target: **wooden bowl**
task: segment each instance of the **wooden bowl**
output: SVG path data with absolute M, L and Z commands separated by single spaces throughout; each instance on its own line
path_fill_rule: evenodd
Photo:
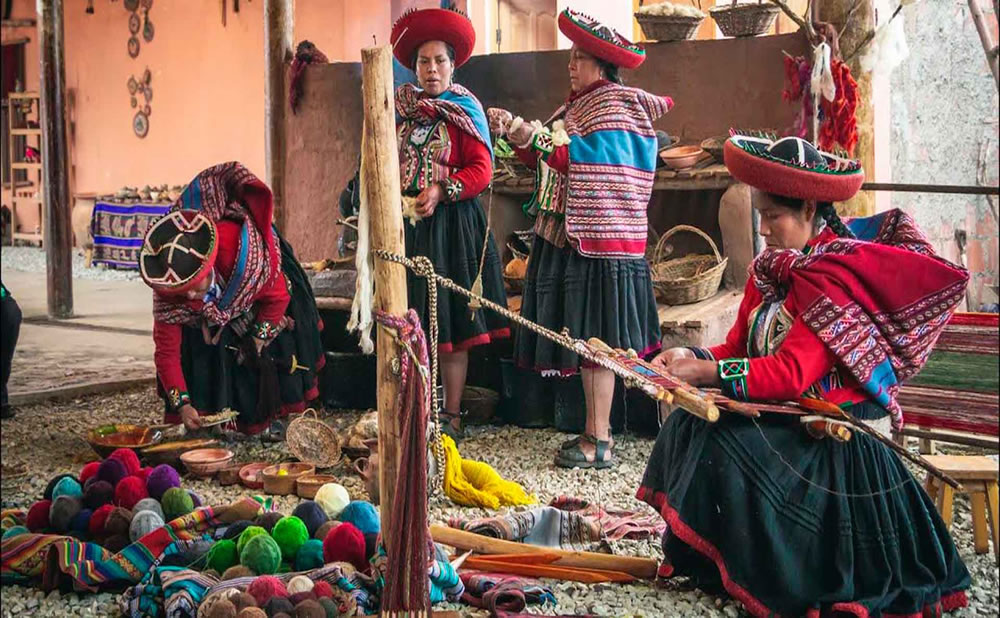
M 297 479 L 305 475 L 315 473 L 315 466 L 308 464 L 296 462 L 294 463 L 283 463 L 266 467 L 261 473 L 265 493 L 277 495 L 290 495 L 295 493 Z M 282 470 L 286 474 L 281 474 Z
M 98 427 L 91 430 L 88 434 L 86 439 L 94 451 L 102 458 L 107 458 L 113 452 L 119 448 L 127 448 L 135 451 L 139 456 L 139 450 L 158 443 L 162 437 L 162 433 L 149 427 L 126 424 L 112 424 Z
M 176 464 L 183 453 L 200 448 L 207 448 L 216 446 L 220 443 L 214 439 L 192 439 L 183 441 L 167 442 L 142 449 L 141 453 L 147 463 L 154 465 L 165 463 L 172 464 Z
M 239 474 L 243 466 L 240 464 L 230 464 L 218 471 L 218 482 L 223 486 L 229 486 L 241 483 L 241 480 Z
M 234 456 L 233 452 L 227 449 L 195 449 L 184 453 L 180 455 L 180 459 L 189 472 L 198 476 L 205 477 L 209 477 L 213 476 L 220 470 L 226 467 L 232 460 Z
M 242 483 L 245 487 L 252 489 L 259 489 L 263 488 L 263 480 L 261 472 L 272 464 L 258 462 L 249 464 L 242 466 L 239 472 L 239 476 Z
M 695 165 L 704 153 L 703 148 L 696 146 L 679 146 L 666 151 L 660 154 L 662 160 L 672 169 L 684 169 L 689 168 Z
M 313 499 L 321 486 L 328 483 L 338 483 L 337 477 L 331 475 L 309 474 L 305 474 L 297 478 L 296 485 L 296 492 L 298 496 L 307 499 Z

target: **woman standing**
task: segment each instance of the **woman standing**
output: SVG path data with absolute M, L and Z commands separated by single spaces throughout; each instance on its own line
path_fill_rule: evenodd
M 481 276 L 482 294 L 488 299 L 506 307 L 499 255 L 477 196 L 486 189 L 492 176 L 492 146 L 483 106 L 470 91 L 453 81 L 454 71 L 470 58 L 476 39 L 471 21 L 455 9 L 426 9 L 405 13 L 394 26 L 390 37 L 396 59 L 416 73 L 418 85 L 405 84 L 396 91 L 396 108 L 401 119 L 398 140 L 403 196 L 415 197 L 416 225 L 404 224 L 407 256 L 427 256 L 437 273 L 468 289 L 477 289 L 476 280 Z M 438 290 L 438 347 L 444 391 L 443 417 L 448 421 L 442 429 L 456 440 L 461 437 L 461 400 L 466 381 L 469 349 L 511 335 L 507 321 L 486 310 L 470 313 L 467 299 L 444 290 Z M 429 323 L 426 280 L 408 272 L 409 305 L 421 314 L 425 330 Z
M 873 437 L 857 431 L 848 443 L 812 437 L 796 417 L 766 416 L 756 420 L 726 414 L 714 425 L 678 411 L 663 424 L 648 464 L 638 496 L 659 510 L 670 526 L 664 537 L 664 574 L 687 575 L 709 591 L 723 588 L 757 616 L 934 616 L 964 605 L 970 576 L 930 498 L 896 455 Z M 920 370 L 944 325 L 963 297 L 969 274 L 937 257 L 908 216 L 896 210 L 844 224 L 832 204 L 853 197 L 865 178 L 859 164 L 820 151 L 797 137 L 779 141 L 736 135 L 725 143 L 725 163 L 734 177 L 756 188 L 755 203 L 768 249 L 754 261 L 738 317 L 725 342 L 712 348 L 677 348 L 666 351 L 653 361 L 691 384 L 718 387 L 737 400 L 792 400 L 804 397 L 832 402 L 879 429 L 901 426 L 902 416 L 896 397 L 900 384 Z
M 672 107 L 672 100 L 622 85 L 618 68 L 637 68 L 645 58 L 644 51 L 611 29 L 578 12 L 566 9 L 558 16 L 559 29 L 574 42 L 569 63 L 570 96 L 546 123 L 528 123 L 504 110 L 490 109 L 490 119 L 495 133 L 505 133 L 524 163 L 539 168 L 537 188 L 527 210 L 537 218 L 522 302 L 521 316 L 557 332 L 566 327 L 575 339 L 597 337 L 613 347 L 638 350 L 644 356 L 659 350 L 659 324 L 649 269 L 644 257 L 648 232 L 646 214 L 656 166 L 657 140 L 652 123 Z M 563 444 L 555 462 L 562 467 L 606 468 L 612 465 L 610 416 L 615 380 L 611 371 L 584 363 L 582 369 L 577 355 L 525 330 L 519 330 L 514 346 L 517 365 L 546 373 L 572 375 L 581 369 L 587 409 L 585 434 Z
M 154 290 L 154 319 L 155 361 L 160 392 L 166 403 L 165 423 L 183 423 L 192 430 L 200 426 L 199 415 L 229 408 L 239 412 L 238 427 L 248 434 L 265 430 L 275 417 L 298 411 L 318 396 L 316 377 L 325 360 L 319 336 L 320 323 L 312 290 L 290 247 L 272 227 L 273 202 L 270 189 L 239 163 L 220 164 L 202 172 L 191 182 L 166 216 L 157 221 L 146 234 L 140 258 L 140 271 L 145 282 Z

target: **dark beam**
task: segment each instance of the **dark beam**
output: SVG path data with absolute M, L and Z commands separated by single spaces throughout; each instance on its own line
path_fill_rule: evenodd
M 864 183 L 861 190 L 876 191 L 928 193 L 951 194 L 980 195 L 1000 195 L 1000 188 L 987 186 L 951 185 L 941 185 L 898 183 Z
M 266 130 L 265 139 L 266 181 L 274 195 L 274 219 L 279 231 L 283 231 L 285 200 L 284 180 L 286 153 L 285 109 L 287 95 L 285 76 L 293 55 L 294 0 L 264 0 L 266 77 L 265 98 L 266 102 L 265 117 Z

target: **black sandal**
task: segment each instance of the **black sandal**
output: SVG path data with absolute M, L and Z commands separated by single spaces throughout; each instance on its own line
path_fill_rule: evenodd
M 464 413 L 461 412 L 457 413 L 443 410 L 439 410 L 439 418 L 441 425 L 441 432 L 450 437 L 458 444 L 465 436 L 464 426 L 455 427 L 452 422 L 457 419 L 460 423 Z
M 583 435 L 570 447 L 560 451 L 555 460 L 556 465 L 563 468 L 600 469 L 606 469 L 616 465 L 613 455 L 605 460 L 605 455 L 610 452 L 611 442 L 597 439 L 593 436 Z M 596 449 L 594 460 L 588 460 L 586 455 L 578 446 L 583 439 L 594 444 Z

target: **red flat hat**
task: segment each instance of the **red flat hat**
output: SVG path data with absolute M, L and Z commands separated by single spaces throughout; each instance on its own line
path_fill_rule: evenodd
M 734 178 L 762 191 L 790 198 L 826 202 L 838 202 L 848 200 L 859 191 L 864 181 L 864 172 L 858 161 L 844 158 L 819 150 L 809 142 L 797 137 L 786 137 L 776 141 L 768 137 L 733 134 L 724 145 L 725 165 Z
M 393 27 L 390 38 L 394 55 L 399 62 L 408 68 L 413 69 L 414 56 L 421 45 L 429 41 L 440 40 L 451 46 L 455 54 L 454 62 L 456 69 L 466 63 L 472 54 L 476 39 L 474 27 L 468 17 L 457 10 L 433 8 L 409 11 L 399 18 Z
M 645 58 L 645 50 L 630 41 L 613 29 L 582 13 L 567 8 L 558 15 L 558 26 L 560 31 L 580 48 L 591 55 L 622 68 L 633 69 L 641 65 Z
M 181 294 L 197 286 L 212 270 L 218 250 L 217 232 L 215 224 L 203 214 L 195 210 L 179 209 L 169 212 L 154 223 L 146 233 L 139 259 L 141 276 L 152 289 L 165 294 Z

